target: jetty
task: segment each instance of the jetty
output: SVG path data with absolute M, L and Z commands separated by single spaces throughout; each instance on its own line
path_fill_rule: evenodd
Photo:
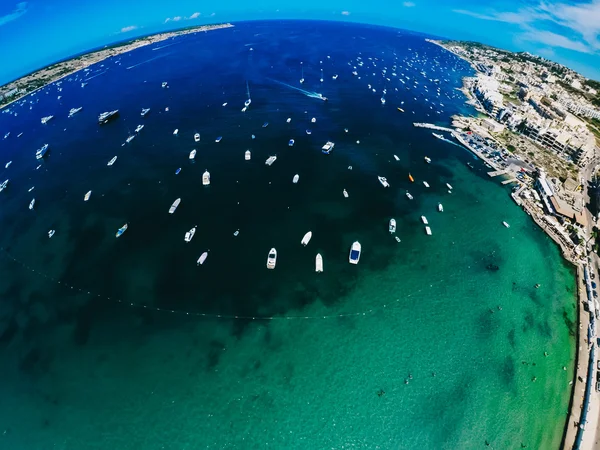
M 435 125 L 426 123 L 413 123 L 413 126 L 416 127 L 424 128 L 452 133 L 454 130 L 449 128 Z
M 506 169 L 500 169 L 502 170 L 498 170 L 486 173 L 491 177 L 494 177 L 507 174 L 510 172 Z

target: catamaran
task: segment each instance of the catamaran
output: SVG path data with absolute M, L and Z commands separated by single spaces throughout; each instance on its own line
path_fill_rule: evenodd
M 271 156 L 266 160 L 265 164 L 269 166 L 270 166 L 276 161 L 277 157 L 278 156 Z
M 361 244 L 357 241 L 355 241 L 352 245 L 350 251 L 349 258 L 349 262 L 352 264 L 358 264 L 360 258 L 361 252 Z
M 197 151 L 196 153 L 196 149 L 194 149 L 190 152 L 189 157 L 189 159 L 192 160 L 195 158 Z
M 323 259 L 321 255 L 322 254 L 317 254 L 315 260 L 315 271 L 318 273 L 322 273 L 323 271 Z
M 296 174 L 293 178 L 293 183 L 296 184 L 298 183 L 299 179 L 299 174 Z
M 184 239 L 186 242 L 190 242 L 194 236 L 196 231 L 197 226 L 195 226 L 187 232 L 186 231 Z
M 173 214 L 174 213 L 181 202 L 181 198 L 177 198 L 173 203 L 169 209 L 169 214 Z
M 44 144 L 41 148 L 36 151 L 36 159 L 41 159 L 44 157 L 48 150 L 48 144 Z
M 268 255 L 267 264 L 267 268 L 270 269 L 274 269 L 276 265 L 277 256 L 277 252 L 275 248 L 272 248 L 269 253 Z
M 390 187 L 390 185 L 385 177 L 378 176 L 378 179 L 380 183 L 381 183 L 383 187 Z
M 301 244 L 304 246 L 306 246 L 310 241 L 312 237 L 312 232 L 310 231 L 306 233 L 301 241 Z
M 84 197 L 84 201 L 87 202 L 90 198 L 92 191 L 93 190 L 91 190 L 87 192 Z
M 114 156 L 107 164 L 107 166 L 111 166 L 116 162 L 117 158 L 117 156 Z
M 142 108 L 141 115 L 143 117 L 144 117 L 150 112 L 150 108 Z
M 121 236 L 127 229 L 128 228 L 128 224 L 126 224 L 119 228 L 116 234 L 116 236 L 117 238 Z
M 390 233 L 395 233 L 396 231 L 396 222 L 394 218 L 391 218 L 389 222 L 389 226 L 388 229 Z
M 209 252 L 203 252 L 202 254 L 197 261 L 197 265 L 202 265 L 205 261 L 207 259 L 208 253 Z
M 202 181 L 203 185 L 210 185 L 210 173 L 207 171 L 209 170 L 205 170 L 204 174 L 203 172 Z

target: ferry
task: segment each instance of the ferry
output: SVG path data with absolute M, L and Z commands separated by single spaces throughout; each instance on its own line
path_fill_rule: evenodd
M 68 115 L 68 118 L 70 118 L 74 115 L 81 111 L 83 107 L 78 107 L 80 108 L 71 108 Z
M 116 236 L 117 238 L 121 236 L 127 229 L 128 228 L 128 224 L 126 224 L 119 228 L 116 234 Z
M 144 126 L 145 125 L 142 124 L 138 125 L 135 129 L 135 133 L 139 133 L 144 127 Z
M 117 156 L 114 156 L 107 164 L 107 166 L 111 166 L 116 162 L 117 158 Z
M 251 151 L 249 150 L 248 149 L 245 153 L 245 159 L 246 161 L 251 160 Z
M 168 83 L 165 81 L 163 82 L 162 82 L 161 86 L 162 88 L 166 88 L 168 87 Z
M 141 115 L 143 117 L 144 117 L 150 112 L 150 108 L 142 108 Z
M 430 186 L 426 181 L 423 181 L 423 185 L 427 188 L 431 187 Z
M 216 138 L 215 141 L 217 143 L 218 143 L 222 140 L 222 136 L 220 136 Z
M 413 200 L 413 196 L 407 191 L 406 190 L 406 195 L 409 200 Z
M 196 224 L 194 227 L 187 232 L 186 231 L 185 236 L 184 238 L 185 242 L 190 242 L 194 236 L 196 231 L 196 226 L 197 228 Z
M 400 158 L 396 155 L 395 154 L 393 155 L 395 160 L 398 161 L 400 161 Z
M 453 188 L 449 183 L 446 183 L 447 188 L 450 190 L 454 189 Z
M 265 164 L 269 166 L 270 166 L 276 161 L 277 157 L 278 156 L 271 156 L 266 160 Z
M 509 224 L 505 221 L 502 222 L 502 223 L 506 228 L 510 228 L 510 224 Z
M 438 210 L 439 212 L 443 212 L 444 211 L 443 206 L 441 203 L 438 203 Z
M 428 221 L 426 217 L 425 216 L 421 216 L 421 221 L 422 219 L 423 224 L 428 225 Z
M 8 162 L 5 164 L 5 169 L 6 169 L 12 164 L 12 160 Z
M 429 157 L 425 156 L 424 158 L 425 162 L 429 164 L 431 163 L 431 159 Z
M 42 124 L 46 124 L 48 122 L 52 119 L 53 119 L 54 116 L 52 115 L 48 115 L 50 116 L 46 116 L 42 118 L 41 117 L 41 122 Z
M 343 192 L 344 197 L 347 198 L 349 197 L 348 192 L 347 193 L 346 189 L 344 189 Z
M 90 198 L 92 191 L 93 190 L 91 190 L 87 192 L 84 197 L 84 201 L 87 202 Z
M 294 139 L 290 139 L 288 142 L 288 146 L 290 146 L 290 147 L 294 146 L 295 141 Z
M 382 186 L 388 188 L 386 187 L 390 187 L 390 185 L 385 177 L 378 176 L 378 179 Z
M 181 198 L 177 198 L 173 203 L 169 209 L 169 214 L 173 214 L 175 212 L 181 201 Z
M 402 108 L 398 107 L 397 106 L 397 110 L 403 113 L 405 112 Z
M 205 171 L 202 176 L 202 181 L 203 185 L 210 185 L 210 174 L 207 169 Z
M 352 244 L 349 256 L 349 262 L 352 264 L 358 264 L 361 254 L 361 244 L 357 241 L 356 241 Z
M 315 271 L 318 273 L 322 273 L 323 271 L 323 259 L 321 255 L 322 254 L 317 254 L 315 260 Z
M 429 226 L 425 226 L 425 230 L 427 235 L 432 235 L 432 232 Z
M 30 203 L 29 205 L 29 209 L 32 210 L 34 209 L 35 202 L 35 198 L 33 198 Z
M 206 261 L 208 254 L 208 252 L 203 252 L 202 254 L 197 261 L 197 265 L 201 265 Z
M 104 112 L 102 113 L 98 116 L 98 120 L 99 124 L 105 124 L 111 120 L 112 119 L 117 117 L 120 111 L 116 110 L 112 110 L 114 111 Z
M 44 157 L 48 150 L 48 144 L 44 144 L 41 148 L 36 151 L 36 159 L 41 159 Z
M 267 264 L 267 268 L 270 269 L 274 269 L 276 265 L 277 256 L 277 252 L 275 248 L 272 248 L 269 253 L 268 255 Z
M 4 182 L 0 183 L 0 192 L 1 192 L 8 186 L 9 180 L 10 179 L 6 179 Z
M 196 149 L 194 149 L 190 152 L 189 157 L 189 159 L 192 160 L 195 158 L 197 152 Z
M 409 173 L 408 177 L 411 182 L 414 182 L 414 179 L 410 173 Z
M 326 154 L 330 154 L 334 147 L 335 147 L 335 143 L 331 141 L 329 141 L 327 142 L 322 147 L 322 153 Z
M 200 135 L 199 133 L 195 133 L 194 136 L 194 140 L 195 142 L 199 142 L 200 140 Z
M 173 131 L 173 135 L 177 136 L 179 131 L 180 130 L 176 129 Z
M 396 222 L 394 218 L 393 218 L 389 220 L 389 225 L 388 229 L 390 233 L 395 233 L 396 231 Z
M 296 184 L 298 183 L 299 179 L 299 174 L 296 174 L 293 178 L 293 183 Z
M 301 241 L 301 244 L 304 246 L 306 246 L 310 241 L 312 237 L 312 232 L 310 231 L 306 233 Z
M 55 232 L 55 230 L 51 229 L 53 230 L 49 230 L 48 233 L 48 237 L 51 238 L 54 236 Z

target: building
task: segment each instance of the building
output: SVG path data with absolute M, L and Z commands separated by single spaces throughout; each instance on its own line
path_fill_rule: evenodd
M 494 120 L 489 118 L 486 118 L 482 120 L 482 126 L 489 131 L 493 133 L 499 133 L 505 130 L 505 125 L 499 123 Z

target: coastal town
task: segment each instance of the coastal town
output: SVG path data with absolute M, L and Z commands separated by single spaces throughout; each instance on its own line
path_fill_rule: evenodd
M 526 53 L 513 53 L 476 43 L 428 40 L 467 61 L 475 71 L 475 76 L 464 78 L 462 89 L 471 105 L 480 113 L 478 117 L 453 116 L 452 129 L 417 123 L 413 125 L 450 132 L 455 140 L 471 151 L 489 167 L 488 176 L 503 179 L 502 184 L 513 184 L 511 197 L 560 247 L 564 258 L 576 266 L 578 294 L 575 371 L 570 384 L 572 395 L 562 448 L 585 449 L 596 448 L 600 435 L 600 361 L 596 361 L 599 342 L 596 322 L 600 315 L 596 281 L 600 263 L 597 253 L 599 234 L 597 226 L 598 212 L 598 169 L 600 165 L 599 141 L 600 137 L 600 84 L 554 62 Z

